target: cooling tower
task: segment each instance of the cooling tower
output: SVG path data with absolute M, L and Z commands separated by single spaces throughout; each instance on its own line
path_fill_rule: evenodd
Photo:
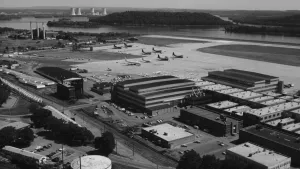
M 106 8 L 103 8 L 103 16 L 107 15 Z
M 93 8 L 91 8 L 91 15 L 95 15 L 95 9 Z
M 76 15 L 75 10 L 75 8 L 71 8 L 71 15 Z
M 77 8 L 77 15 L 81 15 L 81 8 Z

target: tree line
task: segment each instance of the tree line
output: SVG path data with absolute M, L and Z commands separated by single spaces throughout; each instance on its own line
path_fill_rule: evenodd
M 47 24 L 48 27 L 62 27 L 79 28 L 99 28 L 101 25 L 99 23 L 93 22 L 77 21 L 68 21 L 70 20 L 66 21 L 65 20 L 61 21 L 48 21 Z
M 104 25 L 108 24 L 109 25 L 113 25 L 117 24 L 124 25 L 228 25 L 232 23 L 225 21 L 219 18 L 207 13 L 185 12 L 167 12 L 145 11 L 126 11 L 128 12 L 114 13 L 110 14 L 106 16 L 100 17 L 94 17 L 89 19 L 90 22 L 96 22 Z
M 297 27 L 277 27 L 259 26 L 254 26 L 236 25 L 232 25 L 228 26 L 225 26 L 225 32 L 232 33 L 246 33 L 250 34 L 273 35 L 278 35 L 295 36 L 300 36 L 300 29 Z

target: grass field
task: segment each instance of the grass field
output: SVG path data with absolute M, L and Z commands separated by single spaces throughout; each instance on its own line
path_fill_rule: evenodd
M 29 104 L 30 106 L 30 102 L 23 98 L 19 98 L 18 101 L 14 107 L 10 109 L 1 109 L 0 111 L 0 115 L 20 115 L 29 114 L 28 110 Z
M 172 44 L 181 43 L 210 43 L 206 41 L 184 40 L 180 39 L 159 38 L 143 37 L 139 37 L 139 41 L 137 42 L 148 45 L 165 46 Z
M 295 66 L 299 66 L 300 64 L 300 49 L 285 48 L 279 47 L 260 46 L 254 45 L 219 45 L 221 46 L 216 46 L 205 48 L 198 49 L 198 51 L 200 51 L 206 53 L 216 54 L 221 55 L 246 59 L 262 61 L 280 64 Z

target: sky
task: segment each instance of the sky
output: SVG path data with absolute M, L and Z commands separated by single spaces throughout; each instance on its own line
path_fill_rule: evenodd
M 300 0 L 0 0 L 0 7 L 20 7 L 43 6 L 59 6 L 82 7 L 133 7 L 156 8 L 169 8 L 192 9 L 232 9 L 255 10 L 300 10 Z

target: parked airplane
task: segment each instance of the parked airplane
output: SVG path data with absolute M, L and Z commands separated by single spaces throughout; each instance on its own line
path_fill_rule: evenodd
M 170 59 L 166 56 L 163 58 L 160 57 L 160 55 L 158 55 L 158 59 L 161 61 L 168 61 Z
M 148 60 L 145 60 L 143 57 L 142 60 L 144 63 L 150 63 L 152 61 Z
M 154 53 L 162 53 L 162 50 L 155 50 L 154 47 L 152 49 Z
M 124 43 L 124 45 L 127 49 L 129 47 L 133 47 L 133 45 L 129 45 L 126 43 Z
M 126 63 L 127 61 L 127 65 L 131 66 L 132 65 L 137 66 L 141 66 L 141 63 L 132 61 L 128 61 L 126 57 L 125 58 Z
M 176 55 L 173 51 L 173 54 L 172 54 L 174 58 L 183 58 L 183 55 L 182 54 L 178 55 Z
M 145 52 L 142 48 L 142 53 L 145 55 L 151 55 L 151 52 Z
M 121 48 L 123 47 L 119 46 L 114 45 L 114 49 L 123 49 Z

